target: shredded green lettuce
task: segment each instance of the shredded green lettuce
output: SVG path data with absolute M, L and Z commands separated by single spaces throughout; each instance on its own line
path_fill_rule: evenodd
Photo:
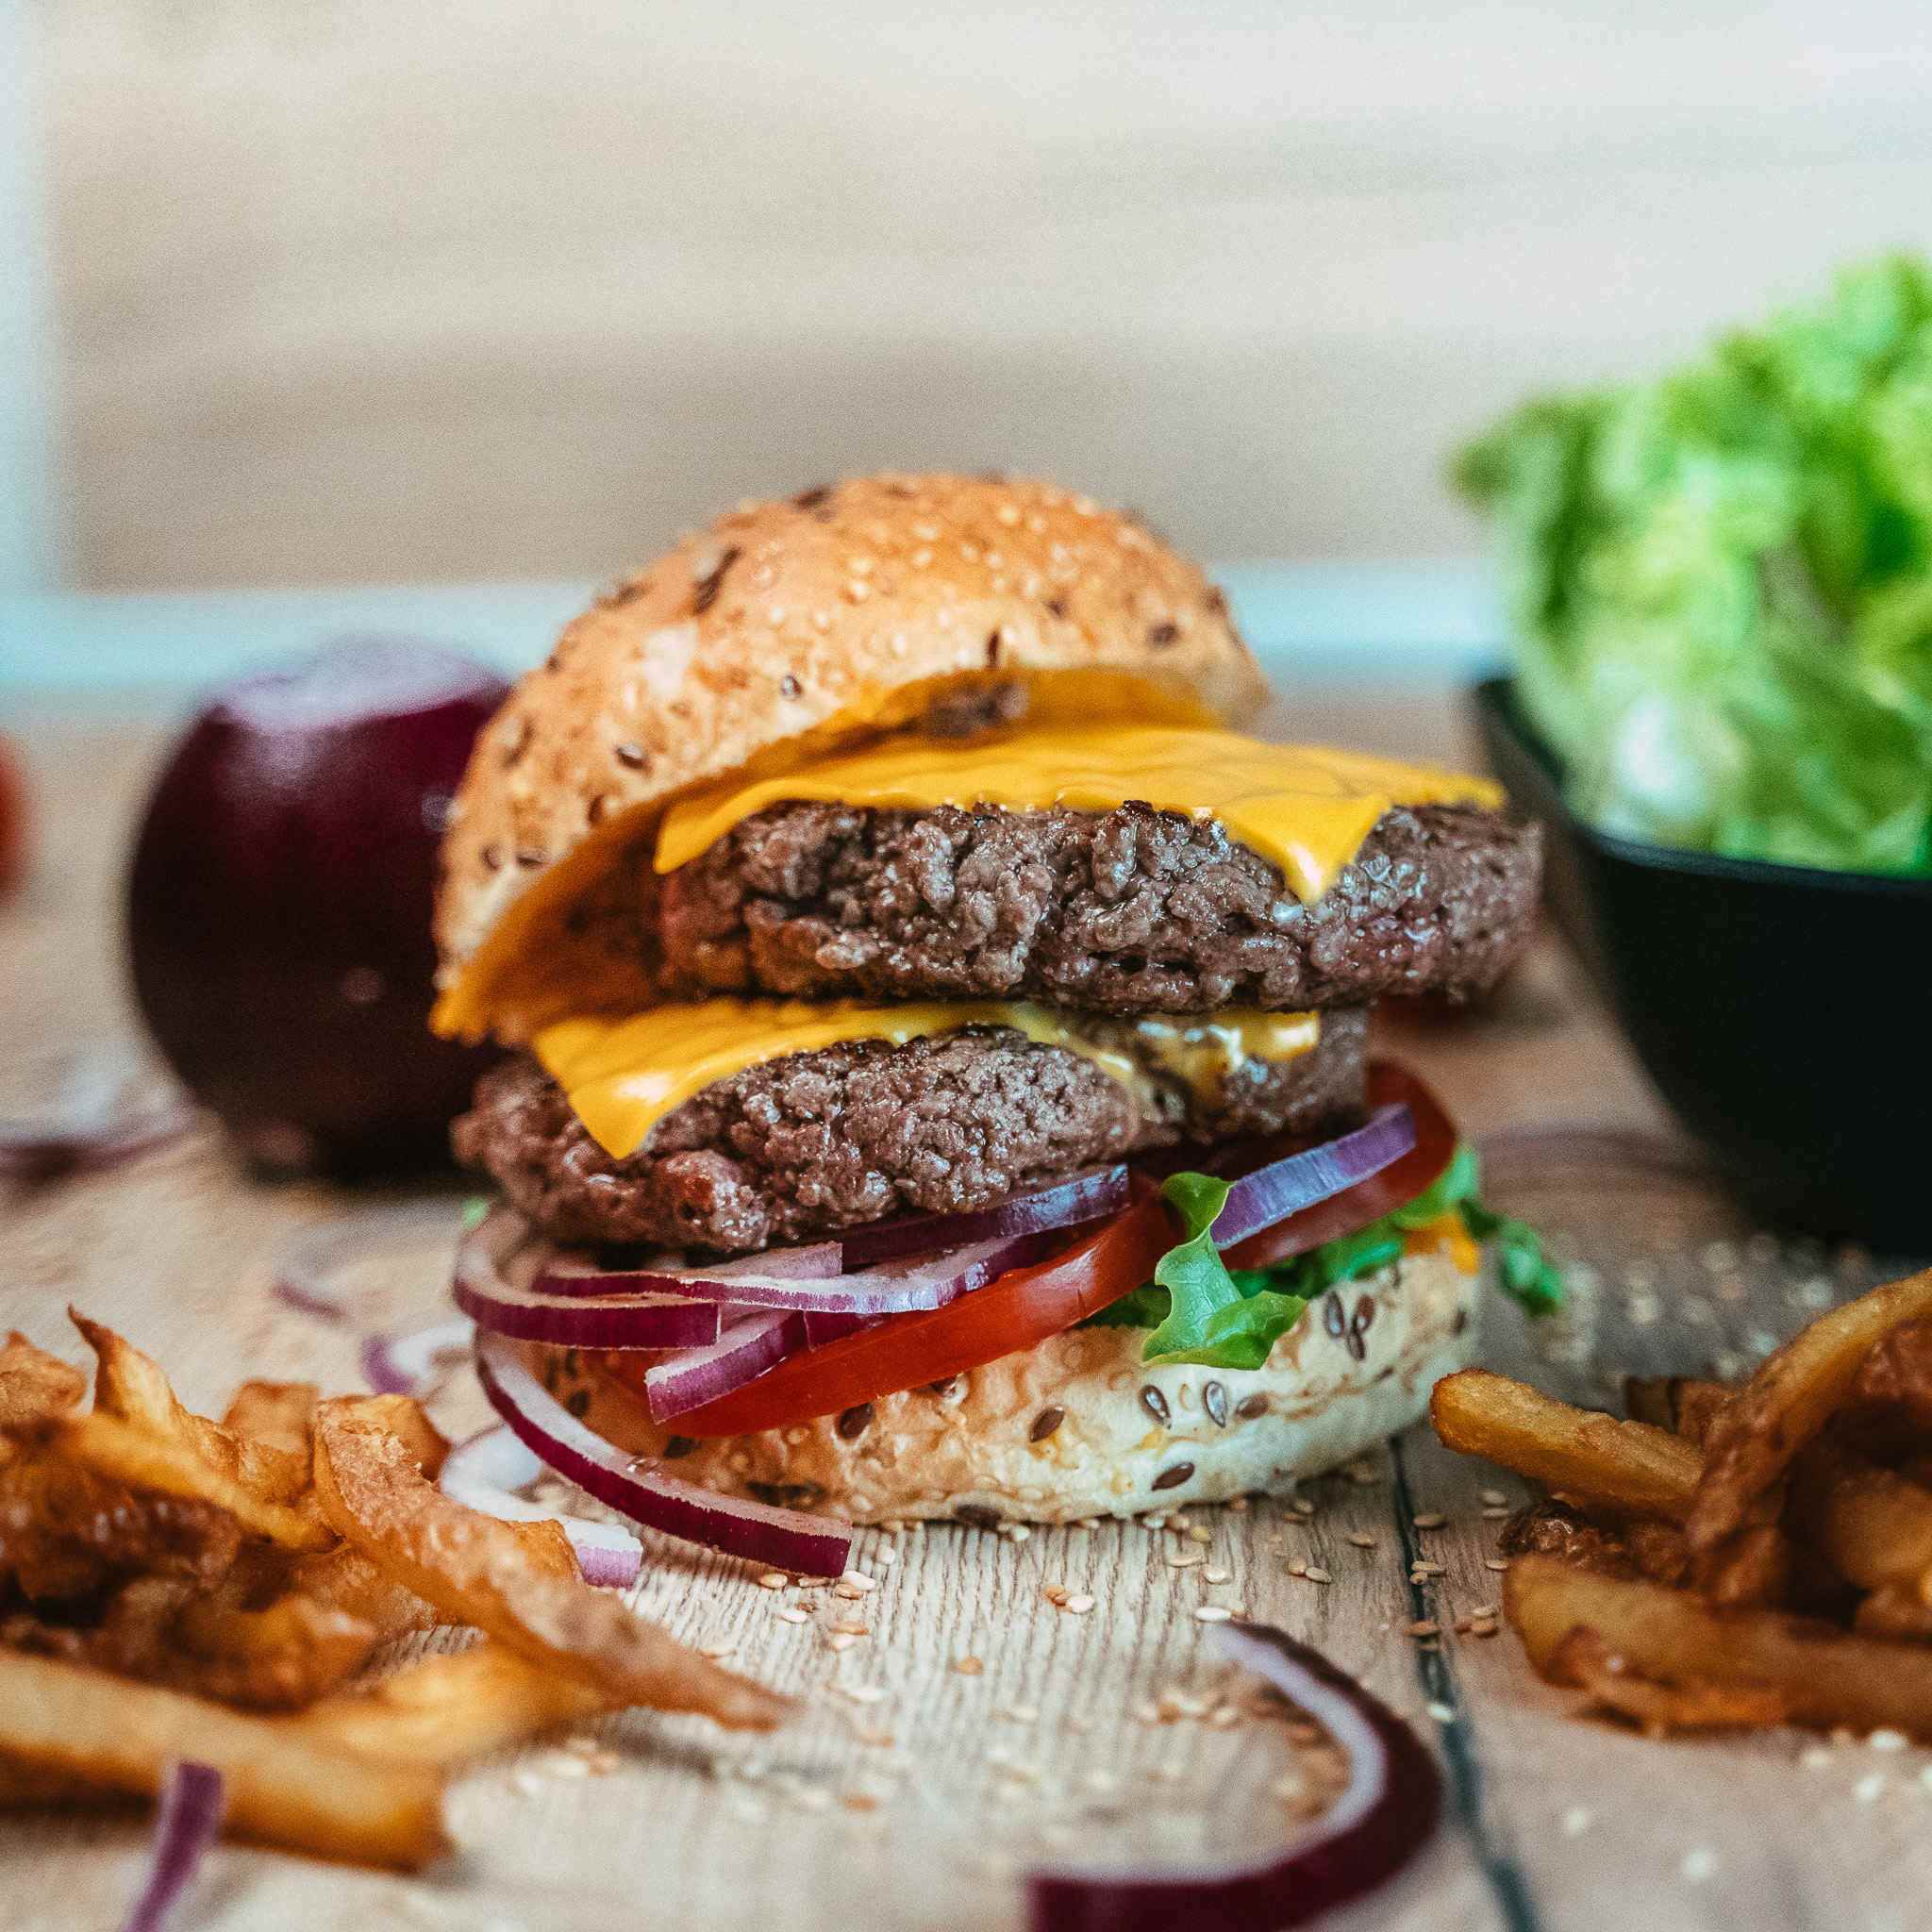
M 1182 1221 L 1183 1238 L 1157 1265 L 1153 1280 L 1089 1318 L 1089 1325 L 1122 1325 L 1149 1329 L 1142 1358 L 1149 1364 L 1188 1362 L 1230 1369 L 1259 1369 L 1276 1341 L 1299 1322 L 1310 1302 L 1339 1284 L 1372 1274 L 1401 1257 L 1404 1233 L 1457 1211 L 1473 1236 L 1495 1244 L 1503 1287 L 1533 1314 L 1550 1313 L 1562 1303 L 1562 1284 L 1532 1228 L 1486 1206 L 1479 1197 L 1479 1166 L 1474 1148 L 1464 1142 L 1432 1186 L 1393 1212 L 1355 1232 L 1267 1269 L 1229 1271 L 1210 1233 L 1230 1191 L 1229 1182 L 1194 1172 L 1175 1174 L 1163 1185 L 1163 1193 Z
M 1932 874 L 1932 274 L 1916 258 L 1891 258 L 1845 274 L 1825 301 L 1723 340 L 1698 359 L 1656 381 L 1530 401 L 1459 455 L 1454 474 L 1461 491 L 1491 517 L 1501 548 L 1516 652 L 1516 690 L 1530 722 L 1563 759 L 1573 806 L 1604 829 L 1686 848 L 1876 873 Z

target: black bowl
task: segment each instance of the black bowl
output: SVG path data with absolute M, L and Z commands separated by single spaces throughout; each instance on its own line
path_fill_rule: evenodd
M 1932 1252 L 1932 880 L 1857 874 L 1674 850 L 1597 832 L 1565 806 L 1555 758 L 1528 729 L 1503 677 L 1474 689 L 1475 718 L 1493 769 L 1518 808 L 1545 826 L 1548 892 L 1557 922 L 1578 949 L 1656 1087 L 1759 1214 L 1773 1224 L 1902 1252 Z

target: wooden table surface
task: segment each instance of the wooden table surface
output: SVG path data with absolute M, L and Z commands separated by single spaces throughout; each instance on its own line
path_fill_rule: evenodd
M 666 1543 L 652 1549 L 640 1606 L 805 1700 L 802 1720 L 772 1740 L 746 1741 L 643 1713 L 597 1726 L 619 1768 L 587 1776 L 585 1757 L 553 1746 L 476 1770 L 453 1787 L 448 1814 L 459 1854 L 429 1876 L 402 1880 L 231 1846 L 213 1860 L 188 1923 L 235 1932 L 277 1927 L 680 1928 L 710 1925 L 1007 1927 L 1020 1921 L 1019 1874 L 1041 1858 L 1224 1856 L 1278 1840 L 1291 1826 L 1275 1787 L 1307 1768 L 1280 1724 L 1255 1715 L 1192 1612 L 1207 1602 L 1237 1607 L 1320 1643 L 1441 1741 L 1451 1784 L 1450 1826 L 1415 1877 L 1350 1914 L 1350 1924 L 1430 1932 L 1551 1927 L 1914 1928 L 1932 1911 L 1932 1758 L 1789 1735 L 1665 1745 L 1579 1720 L 1526 1673 L 1514 1639 L 1455 1629 L 1499 1596 L 1492 1545 L 1516 1481 L 1448 1456 L 1422 1429 L 1295 1498 L 1191 1512 L 1188 1524 L 1038 1531 L 1021 1541 L 959 1527 L 858 1536 L 854 1562 L 880 1581 L 859 1607 L 869 1634 L 841 1652 L 826 1638 L 854 1607 L 822 1590 L 763 1591 L 741 1566 Z M 1489 1357 L 1596 1398 L 1614 1370 L 1745 1363 L 1823 1302 L 1869 1279 L 1872 1263 L 1753 1238 L 1698 1176 L 1633 1154 L 1629 1141 L 1527 1130 L 1662 1128 L 1654 1102 L 1567 957 L 1545 940 L 1487 1014 L 1448 1024 L 1384 1028 L 1495 1148 L 1494 1191 L 1548 1227 L 1575 1284 L 1573 1316 L 1535 1335 L 1499 1300 L 1487 1317 Z M 340 1389 L 360 1386 L 351 1340 L 286 1310 L 268 1293 L 268 1256 L 288 1229 L 342 1205 L 326 1189 L 250 1184 L 209 1135 L 105 1174 L 0 1197 L 0 1320 L 72 1355 L 61 1311 L 70 1299 L 159 1356 L 191 1401 L 214 1404 L 242 1374 L 309 1376 Z M 12 720 L 30 755 L 42 836 L 31 883 L 0 911 L 0 1113 L 42 1091 L 60 1054 L 130 1029 L 120 976 L 116 893 L 129 828 L 162 738 L 156 726 L 37 714 Z M 138 1822 L 21 1816 L 0 1821 L 0 1920 L 23 1932 L 114 1924 L 142 1856 Z M 1453 755 L 1461 724 L 1446 700 L 1372 701 L 1327 691 L 1284 701 L 1284 731 Z M 1042 1594 L 1054 1583 L 1095 1600 L 1084 1617 L 1055 1609 Z

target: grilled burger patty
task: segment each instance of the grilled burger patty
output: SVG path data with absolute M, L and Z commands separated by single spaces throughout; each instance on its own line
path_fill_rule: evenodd
M 905 1212 L 958 1212 L 989 1206 L 1024 1186 L 1182 1139 L 1324 1130 L 1357 1115 L 1364 1101 L 1365 1014 L 1346 1009 L 1324 1015 L 1319 1044 L 1292 1060 L 1247 1063 L 1203 1097 L 1165 1079 L 1132 1090 L 1072 1050 L 1036 1043 L 1010 1027 L 977 1027 L 896 1045 L 861 1041 L 765 1062 L 711 1086 L 664 1117 L 641 1151 L 620 1160 L 604 1152 L 577 1120 L 560 1088 L 531 1059 L 513 1060 L 483 1078 L 475 1108 L 454 1128 L 458 1158 L 491 1174 L 514 1206 L 554 1239 L 594 1244 L 638 1242 L 745 1254 Z
M 1276 868 L 1209 823 L 1132 803 L 1108 812 L 942 808 L 914 812 L 793 803 L 753 815 L 692 862 L 659 877 L 644 854 L 635 861 L 627 920 L 641 919 L 649 966 L 668 997 L 725 990 L 875 998 L 1022 997 L 1110 1013 L 1206 1012 L 1240 1003 L 1277 1010 L 1359 1005 L 1391 993 L 1469 996 L 1497 980 L 1532 925 L 1541 872 L 1537 829 L 1476 807 L 1419 807 L 1389 810 L 1321 899 L 1304 905 L 1286 889 Z

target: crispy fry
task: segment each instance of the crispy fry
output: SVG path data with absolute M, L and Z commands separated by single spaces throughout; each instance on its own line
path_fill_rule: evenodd
M 304 1735 L 325 1739 L 373 1757 L 449 1767 L 486 1755 L 565 1723 L 585 1721 L 619 1707 L 613 1701 L 581 1682 L 537 1664 L 497 1643 L 486 1641 L 458 1654 L 425 1658 L 400 1671 L 367 1690 L 325 1699 L 293 1722 Z
M 0 1811 L 76 1807 L 95 1809 L 138 1802 L 127 1793 L 107 1790 L 85 1779 L 47 1768 L 0 1756 Z
M 0 1429 L 25 1427 L 59 1419 L 75 1409 L 86 1393 L 87 1380 L 81 1370 L 33 1345 L 24 1334 L 13 1330 L 0 1348 Z
M 1902 1455 L 1922 1452 L 1928 1437 L 1932 1437 L 1932 1319 L 1924 1318 L 1904 1324 L 1886 1334 L 1860 1364 L 1846 1407 L 1855 1411 L 1857 1433 L 1875 1447 Z
M 320 1393 L 315 1385 L 304 1382 L 279 1382 L 257 1379 L 243 1382 L 236 1391 L 222 1417 L 222 1426 L 234 1434 L 301 1457 L 306 1465 L 310 1453 L 310 1430 Z
M 1504 1583 L 1505 1611 L 1539 1674 L 1554 1679 L 1565 1638 L 1577 1627 L 1594 1630 L 1627 1671 L 1663 1684 L 1707 1683 L 1776 1696 L 1791 1721 L 1815 1726 L 1898 1727 L 1923 1740 L 1932 1739 L 1932 1650 L 1854 1634 L 1829 1624 L 1775 1610 L 1714 1608 L 1693 1594 L 1647 1581 L 1597 1575 L 1549 1557 L 1530 1556 L 1513 1562 Z
M 385 1640 L 434 1627 L 439 1619 L 435 1607 L 383 1572 L 363 1550 L 344 1542 L 326 1552 L 299 1557 L 289 1571 L 289 1589 L 322 1607 L 343 1612 L 372 1624 Z
M 1914 1595 L 1932 1583 L 1932 1492 L 1902 1474 L 1872 1462 L 1829 1432 L 1809 1448 L 1796 1465 L 1792 1502 L 1794 1519 L 1816 1541 L 1830 1566 L 1849 1582 L 1869 1591 L 1895 1588 Z
M 446 1848 L 441 1817 L 441 1774 L 432 1768 L 379 1761 L 300 1734 L 286 1723 L 244 1715 L 204 1701 L 71 1664 L 0 1651 L 0 1753 L 17 1764 L 43 1769 L 58 1781 L 78 1778 L 111 1790 L 148 1795 L 158 1790 L 172 1762 L 186 1757 L 211 1764 L 225 1776 L 227 1826 L 244 1836 L 327 1857 L 414 1870 L 432 1861 Z
M 1580 1509 L 1555 1498 L 1546 1498 L 1518 1512 L 1506 1525 L 1498 1545 L 1504 1556 L 1546 1555 L 1605 1574 L 1625 1575 L 1640 1574 L 1624 1537 L 1619 1530 L 1590 1522 Z
M 733 1727 L 769 1728 L 785 1713 L 786 1700 L 697 1655 L 608 1594 L 583 1583 L 564 1541 L 565 1573 L 536 1568 L 530 1558 L 537 1530 L 561 1531 L 553 1524 L 506 1523 L 458 1506 L 425 1479 L 401 1440 L 368 1421 L 325 1407 L 317 1419 L 316 1490 L 325 1517 L 343 1537 L 367 1551 L 386 1571 L 456 1620 L 473 1624 L 512 1649 L 613 1698 L 672 1710 L 700 1710 Z
M 315 1421 L 318 1426 L 325 1420 L 335 1423 L 360 1422 L 399 1438 L 419 1472 L 433 1481 L 440 1474 L 450 1446 L 416 1399 L 405 1394 L 333 1397 L 319 1406 Z M 534 1540 L 538 1544 L 554 1544 L 554 1539 L 543 1537 Z
M 1674 1524 L 1640 1520 L 1625 1526 L 1624 1541 L 1639 1573 L 1652 1580 L 1675 1586 L 1682 1585 L 1689 1576 L 1690 1565 L 1690 1552 L 1681 1529 Z
M 308 1457 L 306 1448 L 291 1451 L 250 1441 L 184 1407 L 159 1366 L 115 1332 L 70 1308 L 68 1315 L 96 1356 L 95 1413 L 137 1427 L 196 1457 L 255 1498 L 270 1504 L 290 1504 L 309 1486 Z
M 1630 1418 L 1667 1430 L 1701 1446 L 1717 1412 L 1734 1392 L 1723 1383 L 1695 1377 L 1628 1375 L 1624 1384 L 1626 1411 Z
M 293 1551 L 329 1548 L 335 1534 L 308 1511 L 264 1499 L 244 1482 L 211 1464 L 185 1441 L 155 1435 L 142 1426 L 98 1410 L 43 1429 L 38 1440 L 55 1456 L 125 1484 L 130 1489 L 201 1500 L 226 1511 L 245 1530 Z
M 1753 1524 L 1703 1557 L 1690 1555 L 1689 1568 L 1701 1593 L 1713 1605 L 1729 1607 L 1776 1607 L 1789 1602 L 1795 1561 L 1790 1540 L 1775 1520 Z
M 1577 1408 L 1504 1377 L 1479 1370 L 1464 1370 L 1437 1384 L 1429 1412 L 1440 1438 L 1452 1449 L 1484 1457 L 1518 1473 L 1538 1478 L 1560 1492 L 1626 1514 L 1681 1521 L 1695 1490 L 1699 1466 L 1697 1451 L 1680 1439 L 1650 1425 Z
M 1932 1609 L 1914 1590 L 1887 1586 L 1871 1591 L 1860 1600 L 1853 1618 L 1853 1627 L 1862 1633 L 1876 1638 L 1920 1641 L 1932 1641 Z
M 1889 1333 L 1932 1312 L 1932 1269 L 1855 1300 L 1821 1317 L 1765 1360 L 1749 1383 L 1727 1402 L 1710 1427 L 1697 1493 L 1685 1524 L 1694 1554 L 1708 1554 L 1747 1526 L 1754 1502 L 1773 1487 L 1849 1396 L 1865 1358 Z
M 1789 1720 L 1789 1705 L 1780 1691 L 1767 1686 L 1718 1683 L 1704 1677 L 1665 1684 L 1631 1672 L 1594 1629 L 1577 1627 L 1561 1640 L 1552 1657 L 1547 1674 L 1551 1681 L 1578 1686 L 1589 1691 L 1591 1705 L 1635 1724 L 1655 1736 L 1681 1729 L 1738 1728 L 1782 1724 Z

